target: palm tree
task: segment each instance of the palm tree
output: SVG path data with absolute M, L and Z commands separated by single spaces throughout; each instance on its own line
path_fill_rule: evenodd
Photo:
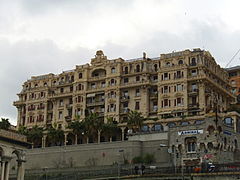
M 75 136 L 75 144 L 77 144 L 77 142 L 78 136 L 79 136 L 84 133 L 84 123 L 81 121 L 73 121 L 69 123 L 68 128 L 71 129 L 72 129 L 72 131 Z
M 20 127 L 19 125 L 18 132 L 19 133 L 26 136 L 28 135 L 29 131 L 26 127 L 21 125 Z
M 113 136 L 121 129 L 117 126 L 117 122 L 113 120 L 113 118 L 111 117 L 109 118 L 107 118 L 107 123 L 103 124 L 103 128 L 102 126 L 103 131 L 106 135 L 110 137 L 110 143 L 112 140 L 112 136 Z
M 48 140 L 52 142 L 52 144 L 57 145 L 57 146 L 62 145 L 64 137 L 64 131 L 62 129 L 58 129 L 51 126 L 51 127 L 47 129 L 48 133 L 47 131 Z
M 32 129 L 26 131 L 27 133 L 27 138 L 32 144 L 33 142 L 33 147 L 38 147 L 40 146 L 43 135 L 43 128 L 39 127 L 36 125 L 32 127 Z
M 93 135 L 93 137 L 96 132 L 98 133 L 98 143 L 99 141 L 99 135 L 101 131 L 101 124 L 103 124 L 103 123 L 100 119 L 97 113 L 91 113 L 87 116 L 86 116 L 83 122 L 84 124 L 84 134 L 88 135 L 87 136 L 87 143 L 88 143 L 90 135 Z
M 136 127 L 137 129 L 137 130 L 141 131 L 141 128 L 145 119 L 142 115 L 142 113 L 137 111 L 132 111 L 132 110 L 128 113 L 127 120 L 127 124 L 132 128 Z
M 3 118 L 1 118 L 0 125 L 0 129 L 8 130 L 9 129 L 11 125 L 9 121 L 9 119 Z

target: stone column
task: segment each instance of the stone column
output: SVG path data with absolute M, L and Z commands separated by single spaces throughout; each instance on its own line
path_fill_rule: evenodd
M 22 124 L 21 113 L 21 107 L 17 107 L 18 113 L 17 119 L 18 119 L 17 123 L 17 127 L 19 127 L 19 126 L 24 124 Z
M 9 176 L 10 166 L 10 160 L 5 163 L 6 164 L 5 171 L 5 180 L 9 180 Z
M 22 163 L 21 174 L 21 180 L 24 180 L 25 171 L 24 164 L 25 163 Z
M 126 127 L 121 127 L 122 137 L 122 139 L 120 140 L 124 141 L 124 131 Z
M 77 145 L 78 135 L 76 133 L 75 138 L 75 145 Z
M 17 180 L 21 180 L 22 172 L 22 162 L 19 160 L 17 160 L 18 165 L 17 174 Z
M 67 144 L 67 137 L 68 133 L 64 133 L 64 146 L 68 145 Z
M 5 161 L 2 161 L 1 166 L 2 166 L 1 169 L 2 167 L 1 172 L 1 180 L 4 180 L 5 172 Z
M 45 148 L 46 146 L 46 137 L 48 136 L 44 135 L 43 134 L 42 141 L 42 148 Z
M 101 131 L 98 130 L 98 145 L 100 142 Z

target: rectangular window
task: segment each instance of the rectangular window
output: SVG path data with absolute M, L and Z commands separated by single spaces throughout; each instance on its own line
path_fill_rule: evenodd
M 63 112 L 61 111 L 59 111 L 59 116 L 57 117 L 61 120 L 63 117 Z
M 139 102 L 136 102 L 135 105 L 135 110 L 139 110 L 140 109 Z
M 163 80 L 168 80 L 168 73 L 164 73 L 164 77 Z
M 63 100 L 61 100 L 63 99 L 59 100 L 59 106 L 62 107 L 63 105 Z
M 167 107 L 168 105 L 168 101 L 169 103 L 168 99 L 164 99 L 164 107 Z
M 158 76 L 156 75 L 154 76 L 153 77 L 153 81 L 157 81 L 158 80 Z
M 95 89 L 96 88 L 96 84 L 94 83 L 92 83 L 91 86 L 92 89 Z
M 196 83 L 193 83 L 191 87 L 191 89 L 194 93 L 195 92 L 199 89 L 198 88 Z
M 102 82 L 101 85 L 102 88 L 106 87 L 105 86 L 105 82 Z
M 136 76 L 136 82 L 140 81 L 140 76 Z
M 128 83 L 129 81 L 129 79 L 128 78 L 124 78 L 124 83 Z
M 136 89 L 136 96 L 139 97 L 140 95 L 140 89 Z
M 164 86 L 164 93 L 168 93 L 168 89 L 169 91 L 168 87 L 169 86 Z
M 125 91 L 124 90 L 123 95 L 125 98 L 128 97 L 128 91 Z
M 192 70 L 191 72 L 191 76 L 197 76 L 197 70 Z
M 179 84 L 177 84 L 176 87 L 176 91 L 178 92 L 183 90 L 183 85 Z

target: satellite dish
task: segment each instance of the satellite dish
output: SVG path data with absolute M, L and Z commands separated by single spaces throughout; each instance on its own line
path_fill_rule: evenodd
M 239 103 L 240 105 L 240 93 L 237 97 L 237 103 Z

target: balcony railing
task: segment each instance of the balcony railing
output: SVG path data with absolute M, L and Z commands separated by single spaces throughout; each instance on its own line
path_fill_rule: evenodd
M 195 103 L 193 104 L 189 104 L 188 107 L 191 108 L 198 108 L 199 107 L 199 103 Z
M 87 101 L 87 106 L 97 106 L 104 105 L 105 101 L 103 99 L 102 101 L 88 102 Z

